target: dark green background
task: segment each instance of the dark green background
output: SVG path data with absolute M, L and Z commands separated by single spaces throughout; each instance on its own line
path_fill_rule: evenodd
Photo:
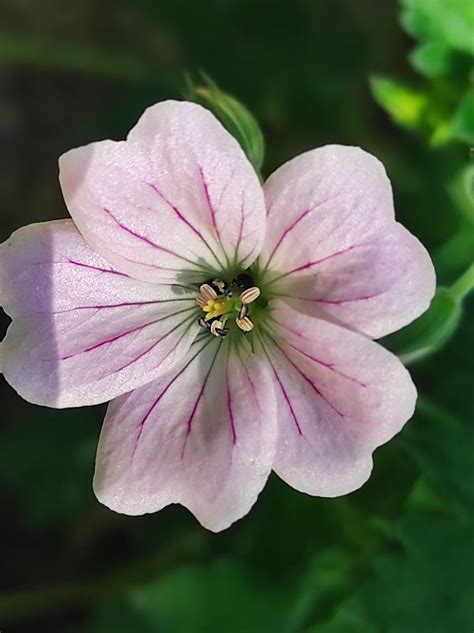
M 217 536 L 202 529 L 185 509 L 173 506 L 155 515 L 135 518 L 116 515 L 97 503 L 91 489 L 94 454 L 104 407 L 58 411 L 27 405 L 2 381 L 0 443 L 1 563 L 0 624 L 1 633 L 32 632 L 150 633 L 470 633 L 473 628 L 473 470 L 474 306 L 471 296 L 455 335 L 441 351 L 411 369 L 421 395 L 416 416 L 399 436 L 376 452 L 373 477 L 361 490 L 337 501 L 311 498 L 290 489 L 273 475 L 251 514 Z M 57 158 L 66 149 L 102 138 L 122 138 L 146 106 L 156 101 L 181 95 L 184 71 L 206 70 L 220 85 L 247 104 L 260 121 L 267 143 L 265 174 L 295 154 L 329 142 L 359 145 L 381 157 L 391 175 L 399 219 L 423 241 L 435 258 L 440 284 L 451 284 L 473 259 L 472 223 L 449 196 L 448 185 L 469 158 L 468 146 L 458 139 L 435 147 L 425 134 L 407 132 L 394 125 L 372 97 L 368 78 L 375 73 L 389 74 L 415 86 L 426 83 L 410 66 L 406 58 L 415 43 L 400 27 L 398 3 L 387 0 L 209 0 L 202 2 L 151 0 L 0 0 L 0 188 L 1 240 L 21 224 L 67 216 L 57 181 Z

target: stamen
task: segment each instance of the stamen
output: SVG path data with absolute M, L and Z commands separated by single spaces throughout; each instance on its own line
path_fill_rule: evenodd
M 219 289 L 220 294 L 224 294 L 224 293 L 226 286 L 225 282 L 223 280 L 217 279 L 213 279 L 212 282 L 213 285 Z
M 204 300 L 205 298 L 206 302 L 217 298 L 217 294 L 215 290 L 208 284 L 204 284 L 200 286 L 200 295 Z
M 226 324 L 229 319 L 233 319 L 240 330 L 246 333 L 254 329 L 254 324 L 249 317 L 252 309 L 249 305 L 258 299 L 261 293 L 260 289 L 252 284 L 252 279 L 247 274 L 241 274 L 229 284 L 220 279 L 212 279 L 201 285 L 195 302 L 202 309 L 202 315 L 198 319 L 199 326 L 210 331 L 213 336 L 224 337 L 228 335 L 230 331 Z M 239 298 L 233 298 L 233 292 L 239 287 L 242 291 Z
M 229 329 L 224 327 L 225 323 L 219 320 L 214 320 L 216 321 L 213 321 L 210 327 L 211 334 L 215 336 L 226 337 L 229 333 Z
M 251 303 L 257 299 L 260 295 L 261 293 L 259 288 L 255 286 L 253 286 L 243 291 L 240 295 L 240 299 L 243 304 L 247 304 Z
M 249 308 L 248 304 L 243 304 L 241 307 L 239 314 L 239 319 L 242 319 L 247 316 L 248 312 L 249 312 Z
M 205 299 L 199 294 L 196 298 L 196 304 L 202 308 L 204 308 L 207 304 L 207 300 Z
M 236 320 L 237 327 L 238 326 L 242 331 L 246 332 L 250 332 L 254 327 L 253 323 L 252 322 L 249 317 L 245 316 L 242 318 L 238 317 Z

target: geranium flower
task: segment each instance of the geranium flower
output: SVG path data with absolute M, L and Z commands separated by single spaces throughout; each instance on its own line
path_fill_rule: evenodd
M 132 515 L 154 512 L 173 502 L 186 506 L 204 526 L 217 532 L 249 512 L 272 470 L 296 490 L 330 498 L 355 490 L 368 479 L 372 466 L 371 452 L 396 434 L 413 413 L 417 393 L 408 373 L 397 358 L 373 341 L 407 324 L 428 308 L 436 282 L 430 258 L 417 239 L 395 221 L 390 183 L 379 160 L 358 148 L 332 145 L 304 153 L 279 168 L 262 186 L 240 147 L 209 111 L 192 103 L 167 101 L 148 108 L 124 142 L 102 141 L 66 153 L 60 160 L 60 183 L 72 219 L 21 227 L 0 249 L 1 300 L 13 320 L 1 348 L 3 372 L 8 382 L 28 401 L 52 407 L 77 407 L 111 400 L 99 443 L 94 484 L 98 499 L 113 510 Z

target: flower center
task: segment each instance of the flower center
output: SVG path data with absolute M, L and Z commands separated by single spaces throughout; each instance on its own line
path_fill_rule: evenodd
M 251 306 L 260 296 L 260 289 L 252 284 L 251 278 L 245 274 L 241 274 L 229 284 L 220 279 L 213 279 L 201 285 L 195 302 L 201 309 L 203 313 L 198 322 L 200 326 L 209 330 L 213 336 L 225 337 L 229 335 L 231 323 L 235 323 L 238 329 L 244 333 L 249 332 L 254 328 L 254 324 L 250 316 Z

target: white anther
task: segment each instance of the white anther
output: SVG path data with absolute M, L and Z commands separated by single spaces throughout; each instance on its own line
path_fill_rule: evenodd
M 249 317 L 245 316 L 242 318 L 237 318 L 236 321 L 237 326 L 242 330 L 242 331 L 247 332 L 251 331 L 254 327 L 253 323 L 252 322 Z
M 223 294 L 226 286 L 225 282 L 219 279 L 215 279 L 211 281 L 218 289 L 221 294 Z
M 217 298 L 217 294 L 215 290 L 208 284 L 204 284 L 200 286 L 200 295 L 198 295 L 199 298 L 199 296 L 206 300 L 206 302 L 210 300 L 213 300 Z
M 214 320 L 211 324 L 210 329 L 211 333 L 215 336 L 219 336 L 223 337 L 228 335 L 229 331 L 229 330 L 223 326 L 225 325 L 222 321 L 218 320 Z
M 261 293 L 259 288 L 257 287 L 250 287 L 242 292 L 240 295 L 240 299 L 243 304 L 247 304 L 251 303 L 257 299 L 260 295 Z

